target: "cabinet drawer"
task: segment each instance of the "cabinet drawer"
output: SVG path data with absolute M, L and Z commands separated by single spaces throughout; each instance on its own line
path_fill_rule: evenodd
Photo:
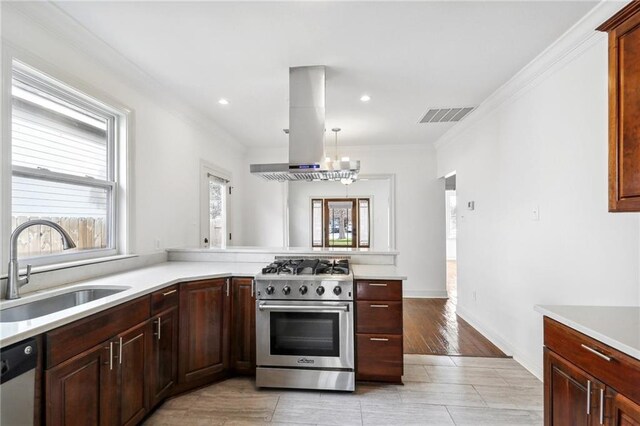
M 151 315 L 155 315 L 165 310 L 178 306 L 179 302 L 179 294 L 177 285 L 174 285 L 152 293 L 151 298 Z
M 386 280 L 358 280 L 356 283 L 356 300 L 398 301 L 402 301 L 402 281 Z
M 625 395 L 640 404 L 640 361 L 622 353 L 600 342 L 545 316 L 544 321 L 544 342 L 545 346 L 617 391 Z
M 401 335 L 379 334 L 357 334 L 357 363 L 356 367 L 357 377 L 360 380 L 384 380 L 396 382 L 400 381 L 403 374 L 403 348 Z
M 61 327 L 46 333 L 45 337 L 46 347 L 46 369 L 62 362 L 111 338 L 119 333 L 148 319 L 150 314 L 150 300 L 149 296 L 142 297 Z
M 401 301 L 358 301 L 356 304 L 356 332 L 361 333 L 402 334 L 403 328 L 403 314 Z

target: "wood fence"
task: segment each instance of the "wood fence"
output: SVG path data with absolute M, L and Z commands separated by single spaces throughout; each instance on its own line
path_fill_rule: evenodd
M 106 248 L 108 243 L 108 237 L 105 219 L 88 217 L 84 218 L 80 217 L 34 217 L 18 216 L 11 219 L 12 231 L 19 225 L 32 219 L 45 219 L 50 220 L 62 226 L 69 234 L 77 246 L 76 250 Z M 62 241 L 58 233 L 50 227 L 37 225 L 30 227 L 23 231 L 18 240 L 18 256 L 25 257 L 43 255 L 62 252 Z

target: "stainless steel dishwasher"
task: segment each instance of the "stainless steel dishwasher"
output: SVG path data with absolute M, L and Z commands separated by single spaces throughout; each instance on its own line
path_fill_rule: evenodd
M 1 372 L 0 377 L 0 420 L 0 426 L 12 426 L 33 425 L 34 419 L 35 370 L 37 359 L 37 346 L 35 338 L 31 338 L 0 349 Z

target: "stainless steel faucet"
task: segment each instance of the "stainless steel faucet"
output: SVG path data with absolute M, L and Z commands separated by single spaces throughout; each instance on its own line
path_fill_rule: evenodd
M 16 299 L 20 297 L 18 292 L 19 288 L 23 286 L 29 282 L 31 271 L 31 264 L 27 265 L 26 275 L 20 278 L 19 270 L 19 266 L 17 258 L 18 254 L 18 237 L 24 230 L 32 226 L 39 225 L 47 225 L 59 232 L 61 236 L 64 250 L 75 248 L 76 245 L 68 233 L 59 225 L 51 221 L 42 219 L 31 220 L 20 225 L 14 230 L 10 238 L 10 246 L 7 285 L 6 292 L 6 299 Z

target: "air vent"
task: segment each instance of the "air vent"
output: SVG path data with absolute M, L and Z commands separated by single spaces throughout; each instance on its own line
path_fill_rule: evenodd
M 457 122 L 461 120 L 469 114 L 475 107 L 462 107 L 458 108 L 430 108 L 418 123 L 436 123 Z

